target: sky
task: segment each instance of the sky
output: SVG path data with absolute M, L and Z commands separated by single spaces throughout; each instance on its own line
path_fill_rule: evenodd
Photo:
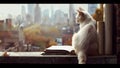
M 13 15 L 11 16 L 13 17 L 18 15 L 21 14 L 21 6 L 25 5 L 24 6 L 26 7 L 26 13 L 27 11 L 27 4 L 4 4 L 0 4 L 0 19 L 3 19 L 9 16 L 7 15 L 9 14 Z M 54 6 L 54 11 L 58 9 L 60 9 L 66 13 L 68 13 L 69 9 L 68 8 L 69 4 L 52 4 L 53 8 Z M 38 5 L 40 6 L 42 11 L 46 9 L 51 9 L 51 4 L 42 4 Z M 85 8 L 87 11 L 88 7 L 87 4 L 75 4 L 74 7 L 75 5 L 75 9 L 79 6 L 81 6 Z
M 21 5 L 19 4 L 0 4 L 0 19 L 3 18 L 7 17 L 8 14 L 13 14 L 11 15 L 15 16 L 21 13 Z

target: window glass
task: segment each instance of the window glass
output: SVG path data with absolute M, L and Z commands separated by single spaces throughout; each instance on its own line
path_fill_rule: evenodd
M 82 7 L 91 14 L 91 15 L 95 13 L 95 11 L 98 6 L 98 4 L 0 4 L 0 10 L 1 8 L 0 15 L 0 51 L 4 51 L 21 52 L 30 52 L 43 51 L 47 48 L 54 45 L 57 46 L 61 45 L 62 46 L 66 45 L 70 45 L 71 47 L 72 35 L 79 30 L 79 26 L 75 21 L 76 9 L 80 6 Z

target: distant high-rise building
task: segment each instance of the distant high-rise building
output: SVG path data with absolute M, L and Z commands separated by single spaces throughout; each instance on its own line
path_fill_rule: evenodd
M 33 17 L 29 14 L 27 14 L 26 17 L 27 24 L 32 24 L 33 23 L 32 18 Z
M 49 11 L 48 9 L 45 9 L 42 14 L 42 23 L 48 25 L 52 24 L 48 21 L 50 21 L 49 18 L 50 20 Z
M 76 24 L 75 17 L 75 13 L 73 4 L 70 4 L 69 7 L 69 25 L 73 28 L 73 32 L 76 32 L 78 30 L 79 26 L 79 25 Z
M 22 20 L 24 24 L 25 22 L 26 24 L 26 9 L 24 5 L 23 5 L 21 9 Z
M 27 5 L 28 9 L 27 7 L 28 10 L 28 14 L 32 17 L 32 21 L 34 21 L 34 14 L 35 4 L 29 4 Z
M 35 4 L 29 4 L 27 5 L 28 7 L 28 14 L 34 15 Z
M 36 4 L 34 12 L 34 22 L 37 23 L 41 23 L 41 10 L 39 6 L 39 4 Z
M 11 19 L 11 25 L 15 24 L 14 23 L 14 19 L 12 15 L 13 14 L 8 14 L 7 19 Z
M 53 10 L 53 5 L 51 5 L 51 13 L 50 17 L 52 17 L 54 13 Z
M 65 26 L 69 25 L 68 18 L 68 14 L 66 13 L 64 14 L 65 24 L 64 22 Z
M 88 4 L 88 11 L 91 15 L 94 14 L 97 7 L 97 4 Z
M 45 9 L 43 12 L 43 16 L 45 16 L 49 17 L 49 9 Z
M 5 30 L 6 26 L 5 28 L 5 24 L 4 20 L 0 20 L 0 31 L 3 30 Z
M 22 6 L 21 10 L 21 14 L 24 15 L 26 14 L 26 10 L 25 6 Z
M 58 9 L 57 11 L 56 9 L 54 16 L 55 24 L 63 24 L 64 22 L 64 12 Z
M 52 4 L 51 7 L 50 18 L 51 25 L 54 25 L 54 21 L 55 23 L 54 18 L 54 8 Z
M 75 13 L 73 4 L 69 4 L 69 25 L 72 26 L 74 25 L 75 21 Z
M 12 19 L 6 19 L 6 23 L 7 29 L 11 29 L 12 27 Z

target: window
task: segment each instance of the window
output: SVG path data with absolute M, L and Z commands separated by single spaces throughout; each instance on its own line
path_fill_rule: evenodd
M 84 9 L 88 11 L 91 15 L 95 13 L 95 11 L 98 6 L 98 4 L 0 4 L 1 11 L 0 12 L 0 26 L 3 26 L 1 27 L 0 28 L 0 51 L 4 51 L 6 50 L 14 52 L 33 52 L 44 51 L 44 49 L 53 45 L 57 45 L 56 46 L 59 44 L 63 46 L 66 45 L 70 45 L 71 47 L 72 34 L 78 30 L 77 26 L 75 22 L 75 11 L 79 6 L 84 7 Z

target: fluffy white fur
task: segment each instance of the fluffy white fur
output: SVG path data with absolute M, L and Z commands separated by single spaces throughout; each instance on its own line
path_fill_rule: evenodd
M 72 45 L 74 49 L 78 59 L 78 63 L 81 64 L 85 64 L 87 59 L 86 57 L 86 53 L 87 54 L 89 50 L 93 51 L 97 49 L 98 43 L 97 33 L 96 26 L 96 22 L 89 13 L 84 10 L 85 9 L 79 8 L 77 11 L 76 20 L 77 24 L 81 24 L 79 26 L 80 30 L 76 33 L 73 35 L 72 40 Z

